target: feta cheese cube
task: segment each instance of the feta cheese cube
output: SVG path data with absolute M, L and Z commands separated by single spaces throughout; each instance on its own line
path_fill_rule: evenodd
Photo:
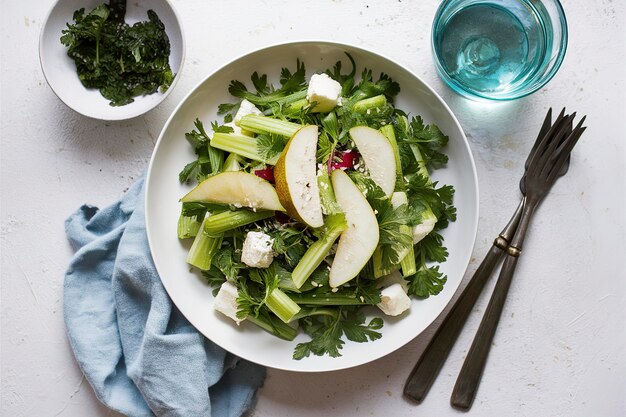
M 397 283 L 400 284 L 404 291 L 408 293 L 408 283 L 398 269 L 390 274 L 383 277 L 379 279 L 379 283 L 378 288 L 385 288 Z
M 307 91 L 307 100 L 311 103 L 316 101 L 316 105 L 312 111 L 319 112 L 328 112 L 338 105 L 340 101 L 341 89 L 341 85 L 326 74 L 314 74 L 310 80 Z
M 251 267 L 261 268 L 265 268 L 269 267 L 273 260 L 273 249 L 272 251 L 273 240 L 270 236 L 262 232 L 248 232 L 244 242 L 241 257 L 242 262 Z
M 434 216 L 426 217 L 423 222 L 413 227 L 413 240 L 414 244 L 419 242 L 425 237 L 433 230 L 437 220 Z
M 386 314 L 392 316 L 397 316 L 410 308 L 411 304 L 411 300 L 405 292 L 400 283 L 395 283 L 381 291 L 381 302 L 377 306 Z
M 213 307 L 215 310 L 231 318 L 239 325 L 242 319 L 237 318 L 237 313 L 238 307 L 237 303 L 238 291 L 237 287 L 226 280 L 222 285 L 214 300 Z
M 234 124 L 238 126 L 240 121 L 243 116 L 251 114 L 260 115 L 264 114 L 252 103 L 245 98 L 241 103 L 239 109 L 233 119 Z

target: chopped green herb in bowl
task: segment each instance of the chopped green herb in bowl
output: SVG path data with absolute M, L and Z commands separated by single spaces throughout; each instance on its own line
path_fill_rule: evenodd
M 86 87 L 97 89 L 109 101 L 111 106 L 122 106 L 133 102 L 135 97 L 166 91 L 175 77 L 169 64 L 170 50 L 170 42 L 163 23 L 152 9 L 147 11 L 148 20 L 129 25 L 124 21 L 125 1 L 112 1 L 109 5 L 103 3 L 86 14 L 84 7 L 74 12 L 73 23 L 68 23 L 66 29 L 62 31 L 61 43 L 67 47 L 67 54 L 74 61 L 80 82 Z

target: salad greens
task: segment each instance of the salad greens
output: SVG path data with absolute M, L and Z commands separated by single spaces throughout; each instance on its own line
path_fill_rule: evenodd
M 131 26 L 124 22 L 125 8 L 126 1 L 112 0 L 110 5 L 102 4 L 86 14 L 83 7 L 73 14 L 73 24 L 67 23 L 67 29 L 62 30 L 61 43 L 68 48 L 67 53 L 74 61 L 80 81 L 85 87 L 98 89 L 104 98 L 110 100 L 110 106 L 121 106 L 133 102 L 135 97 L 167 90 L 174 78 L 169 64 L 170 44 L 164 25 L 153 10 L 147 10 L 148 21 L 138 22 Z
M 277 87 L 269 83 L 267 75 L 254 72 L 251 77 L 252 90 L 241 81 L 232 80 L 227 89 L 237 100 L 219 105 L 218 115 L 223 116 L 223 123 L 211 122 L 211 133 L 207 133 L 201 120 L 197 119 L 186 137 L 197 157 L 180 171 L 179 180 L 183 183 L 199 183 L 227 172 L 237 172 L 224 187 L 245 194 L 232 200 L 239 203 L 223 204 L 224 195 L 213 196 L 217 191 L 199 191 L 201 184 L 184 198 L 178 225 L 178 238 L 194 240 L 186 262 L 198 268 L 218 296 L 225 282 L 238 289 L 232 319 L 248 321 L 283 339 L 294 340 L 300 328 L 311 340 L 296 345 L 293 358 L 299 359 L 313 355 L 340 356 L 345 339 L 356 342 L 372 341 L 381 337 L 382 320 L 379 316 L 367 320 L 362 307 L 381 304 L 381 291 L 389 275 L 396 274 L 396 282 L 402 282 L 407 294 L 417 298 L 426 298 L 441 291 L 447 279 L 438 266 L 449 256 L 440 231 L 456 218 L 453 187 L 432 182 L 429 171 L 446 165 L 447 157 L 442 151 L 449 139 L 435 124 L 426 125 L 420 116 L 410 116 L 392 104 L 401 87 L 384 72 L 376 78 L 370 69 L 363 69 L 358 77 L 354 60 L 347 54 L 351 67 L 346 73 L 340 61 L 324 73 L 338 89 L 341 98 L 331 111 L 316 112 L 317 101 L 311 100 L 304 63 L 298 60 L 294 71 L 283 67 Z M 332 285 L 331 272 L 343 238 L 353 226 L 354 215 L 345 204 L 339 204 L 335 170 L 342 170 L 366 200 L 378 225 L 376 248 L 356 276 L 337 286 Z M 297 135 L 310 125 L 318 126 L 317 141 L 311 161 L 315 166 L 317 184 L 308 183 L 299 197 L 291 189 L 282 189 L 289 174 L 285 162 Z M 373 128 L 392 150 L 393 194 L 386 193 L 366 162 L 365 150 L 356 146 L 353 127 Z M 250 266 L 242 260 L 249 232 L 260 232 L 267 237 L 266 245 L 271 245 L 270 264 Z M 318 197 L 323 219 L 322 227 L 311 227 L 292 199 L 300 198 L 304 208 L 310 199 L 309 190 Z M 238 189 L 250 182 L 250 173 L 271 183 L 277 192 L 263 195 L 257 190 L 254 198 Z M 267 209 L 282 206 L 285 210 Z

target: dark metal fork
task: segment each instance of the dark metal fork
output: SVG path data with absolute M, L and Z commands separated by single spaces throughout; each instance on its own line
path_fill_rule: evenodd
M 451 398 L 451 404 L 456 407 L 465 410 L 470 408 L 475 397 L 490 348 L 508 292 L 530 221 L 538 205 L 546 195 L 559 176 L 561 169 L 568 161 L 571 151 L 586 128 L 582 126 L 586 117 L 583 117 L 576 127 L 572 130 L 573 121 L 575 117 L 575 113 L 554 124 L 538 144 L 529 163 L 523 183 L 525 190 L 525 194 L 521 219 L 514 236 L 506 251 L 506 256 L 491 298 L 473 342 L 456 382 Z
M 464 324 L 493 270 L 512 239 L 520 220 L 523 208 L 523 198 L 514 214 L 508 223 L 495 240 L 488 253 L 446 315 L 436 329 L 427 346 L 422 352 L 405 384 L 404 395 L 418 403 L 422 402 L 451 350 Z M 549 131 L 552 126 L 552 109 L 549 109 L 536 140 L 527 158 L 525 165 L 526 170 L 541 140 Z M 520 182 L 520 190 L 525 196 L 525 173 Z M 565 118 L 565 110 L 563 110 L 556 119 L 554 123 L 558 123 Z M 568 166 L 566 162 L 561 169 L 560 175 L 564 175 L 567 171 Z

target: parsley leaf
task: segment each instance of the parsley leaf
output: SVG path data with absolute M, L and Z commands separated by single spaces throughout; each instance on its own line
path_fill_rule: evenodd
M 349 96 L 355 84 L 356 64 L 354 60 L 350 54 L 345 53 L 349 60 L 352 66 L 351 72 L 347 74 L 342 74 L 342 61 L 337 61 L 333 66 L 332 70 L 327 70 L 326 73 L 327 74 L 336 81 L 340 83 L 342 87 L 341 97 Z
M 240 256 L 235 256 L 235 252 L 232 247 L 230 248 L 224 248 L 216 254 L 212 260 L 212 266 L 215 266 L 223 275 L 228 281 L 237 281 L 240 275 L 240 271 L 248 267 L 239 260 Z
M 306 251 L 308 246 L 313 242 L 307 233 L 303 233 L 303 230 L 292 227 L 282 227 L 267 231 L 268 235 L 272 237 L 274 241 L 273 246 L 273 251 L 284 260 L 289 270 L 293 270 Z
M 284 137 L 280 135 L 270 134 L 258 134 L 256 137 L 257 145 L 257 149 L 260 156 L 266 160 L 271 161 L 277 159 L 278 157 L 285 147 L 289 138 Z
M 426 208 L 430 208 L 435 216 L 438 220 L 438 230 L 447 227 L 448 221 L 452 221 L 456 220 L 456 209 L 452 206 L 454 193 L 454 188 L 448 185 L 437 188 L 438 183 L 430 183 L 430 179 L 418 174 L 413 176 L 406 182 L 407 195 L 410 204 L 415 213 L 422 213 Z
M 317 356 L 328 355 L 332 357 L 341 357 L 340 351 L 345 343 L 341 336 L 345 335 L 347 339 L 356 342 L 365 342 L 379 339 L 382 335 L 377 331 L 383 327 L 383 321 L 379 318 L 373 318 L 367 324 L 364 314 L 353 307 L 338 307 L 336 315 L 324 315 L 310 316 L 302 319 L 303 329 L 311 337 L 311 341 L 300 343 L 296 346 L 293 357 L 297 360 L 308 357 L 312 354 Z
M 442 133 L 438 126 L 434 124 L 425 125 L 420 115 L 412 118 L 408 126 L 404 123 L 399 122 L 403 118 L 398 118 L 396 125 L 401 130 L 400 139 L 404 144 L 417 144 L 427 167 L 432 168 L 439 168 L 447 163 L 448 157 L 439 150 L 445 147 L 449 139 L 446 135 Z
M 269 296 L 279 285 L 280 279 L 273 265 L 269 265 L 271 267 L 262 269 L 254 268 L 249 268 L 249 277 L 252 282 L 239 280 L 239 292 L 237 300 L 238 307 L 237 318 L 244 318 L 250 315 L 258 318 L 261 308 L 265 306 Z
M 422 298 L 427 298 L 431 295 L 436 295 L 441 292 L 447 279 L 439 270 L 439 266 L 427 267 L 423 266 L 418 269 L 417 273 L 406 278 L 408 285 L 408 294 L 411 295 Z
M 195 129 L 185 134 L 185 137 L 192 146 L 198 158 L 194 161 L 187 164 L 179 174 L 179 180 L 181 183 L 188 182 L 193 178 L 200 182 L 209 176 L 217 173 L 221 170 L 223 162 L 223 151 L 212 147 L 210 144 L 210 139 L 204 128 L 203 124 L 197 117 L 194 123 Z M 229 126 L 219 125 L 215 122 L 211 122 L 213 132 L 232 133 L 233 129 Z
M 282 68 L 280 80 L 281 88 L 272 91 L 268 84 L 266 75 L 260 75 L 256 72 L 251 76 L 251 80 L 256 89 L 256 93 L 250 92 L 244 83 L 238 80 L 232 80 L 229 85 L 228 89 L 229 93 L 235 97 L 248 100 L 255 105 L 265 108 L 274 104 L 278 101 L 292 94 L 301 92 L 306 90 L 305 73 L 305 67 L 303 62 L 297 60 L 296 67 L 296 71 L 292 73 L 288 68 Z M 239 104 L 223 104 L 219 106 L 218 114 L 233 114 L 233 110 L 235 106 L 239 107 Z

